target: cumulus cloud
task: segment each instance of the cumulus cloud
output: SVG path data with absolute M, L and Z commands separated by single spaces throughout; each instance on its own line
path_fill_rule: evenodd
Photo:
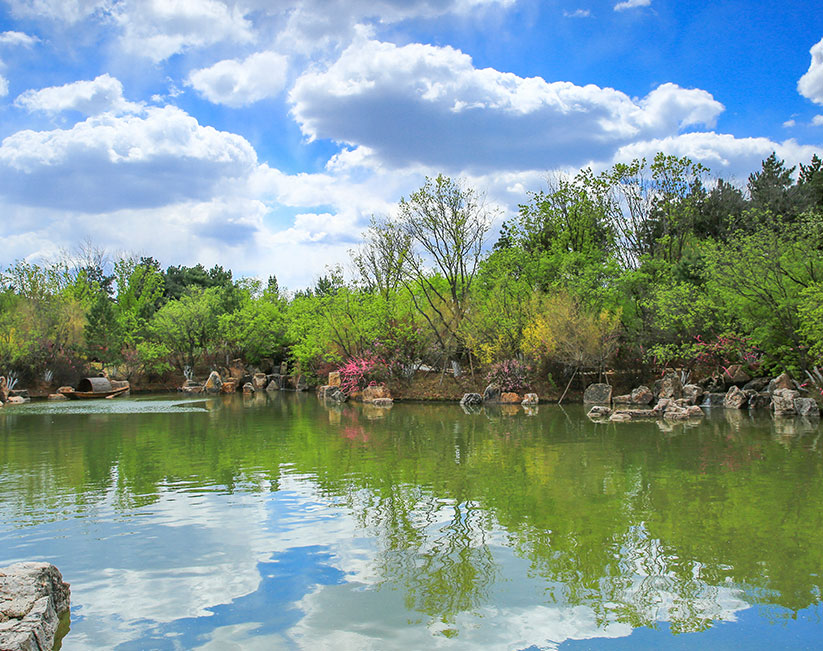
M 712 132 L 682 134 L 664 138 L 632 143 L 620 148 L 615 154 L 612 162 L 624 162 L 631 159 L 645 157 L 649 160 L 658 152 L 680 156 L 687 156 L 706 165 L 716 175 L 741 179 L 760 167 L 762 161 L 768 157 L 773 151 L 790 166 L 809 161 L 815 153 L 819 153 L 819 147 L 798 144 L 793 138 L 779 143 L 764 137 L 737 138 L 729 134 L 720 134 Z
M 5 97 L 8 93 L 8 82 L 6 78 L 0 75 L 0 97 Z
M 30 47 L 39 42 L 39 38 L 21 32 L 13 31 L 7 31 L 0 33 L 0 45 L 9 45 L 17 47 Z
M 614 7 L 614 11 L 623 11 L 636 8 L 642 7 L 646 7 L 651 5 L 651 0 L 627 0 L 617 3 Z
M 812 125 L 815 126 L 823 126 L 823 115 L 817 115 L 813 117 L 812 121 Z
M 161 61 L 187 49 L 212 45 L 220 42 L 247 43 L 254 41 L 253 24 L 245 17 L 245 9 L 216 0 L 126 0 L 116 5 L 112 15 L 123 31 L 122 38 L 126 50 L 154 61 Z
M 198 124 L 197 120 L 176 107 L 147 108 L 144 115 L 115 116 L 109 113 L 91 117 L 69 129 L 38 132 L 29 130 L 20 131 L 4 139 L 0 148 L 0 194 L 17 204 L 47 206 L 89 213 L 164 205 L 190 199 L 207 200 L 221 192 L 221 185 L 247 176 L 256 164 L 256 155 L 250 144 L 240 136 Z
M 809 50 L 812 58 L 808 71 L 799 79 L 797 87 L 800 94 L 818 104 L 823 104 L 823 39 L 822 39 Z
M 118 113 L 141 111 L 141 105 L 124 100 L 122 82 L 108 74 L 103 74 L 90 81 L 79 81 L 38 90 L 27 90 L 15 99 L 14 104 L 31 112 L 38 111 L 49 113 L 57 113 L 63 111 L 76 111 L 88 116 L 110 111 Z
M 195 88 L 200 94 L 213 103 L 236 107 L 247 105 L 263 99 L 276 96 L 285 86 L 288 61 L 285 56 L 269 51 L 254 53 L 242 61 L 234 59 L 221 61 L 210 67 L 191 72 L 188 79 L 188 84 Z
M 566 11 L 563 12 L 564 17 L 571 18 L 586 18 L 591 17 L 591 11 L 587 9 L 580 8 L 572 12 Z
M 638 101 L 615 89 L 521 77 L 489 68 L 476 69 L 468 55 L 452 48 L 415 44 L 399 47 L 393 44 L 361 39 L 348 48 L 326 71 L 309 71 L 299 78 L 289 96 L 293 114 L 306 136 L 370 147 L 379 158 L 394 166 L 419 164 L 457 170 L 510 169 L 544 169 L 610 158 L 616 148 L 639 139 L 665 136 L 696 124 L 712 126 L 724 107 L 705 91 L 684 89 L 674 84 L 663 84 Z

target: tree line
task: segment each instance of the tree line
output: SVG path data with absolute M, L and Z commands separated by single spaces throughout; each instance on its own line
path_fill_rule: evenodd
M 685 368 L 717 373 L 737 364 L 756 374 L 784 371 L 823 382 L 818 368 L 823 362 L 823 162 L 816 154 L 809 163 L 790 168 L 773 153 L 741 188 L 687 158 L 658 154 L 654 159 L 620 163 L 598 174 L 587 168 L 575 175 L 550 178 L 545 189 L 527 194 L 516 216 L 504 222 L 495 242 L 490 231 L 495 215 L 480 193 L 460 180 L 440 175 L 400 201 L 396 215 L 373 217 L 346 269 L 329 266 L 311 288 L 290 292 L 279 287 L 276 279 L 238 278 L 219 266 L 162 266 L 155 258 L 125 255 L 111 261 L 90 243 L 46 266 L 18 261 L 0 273 L 0 369 L 27 378 L 72 382 L 94 361 L 134 379 L 160 377 L 169 372 L 225 366 L 235 357 L 260 366 L 286 360 L 302 374 L 318 376 L 356 359 L 367 381 L 409 377 L 420 365 L 456 371 L 521 366 L 557 380 L 579 370 Z

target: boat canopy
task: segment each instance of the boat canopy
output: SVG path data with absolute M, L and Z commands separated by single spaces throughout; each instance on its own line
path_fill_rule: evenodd
M 108 378 L 104 377 L 87 377 L 80 380 L 77 387 L 77 392 L 93 392 L 97 393 L 102 392 L 111 392 L 113 388 Z

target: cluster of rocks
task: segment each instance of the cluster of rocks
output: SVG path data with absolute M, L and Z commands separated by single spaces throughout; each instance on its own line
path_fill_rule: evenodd
M 538 395 L 534 393 L 527 393 L 523 396 L 515 392 L 504 392 L 498 384 L 489 384 L 485 389 L 483 394 L 475 393 L 468 393 L 464 394 L 460 401 L 460 405 L 465 407 L 478 406 L 485 404 L 522 405 L 525 407 L 532 407 L 538 405 L 539 401 Z
M 718 407 L 728 409 L 770 409 L 777 416 L 819 416 L 819 407 L 813 398 L 801 397 L 798 384 L 786 373 L 774 378 L 751 378 L 735 366 L 726 371 L 727 379 L 709 378 L 700 383 L 683 383 L 679 374 L 669 369 L 651 388 L 644 386 L 637 387 L 631 393 L 612 397 L 612 387 L 606 384 L 592 384 L 585 390 L 583 402 L 596 405 L 589 411 L 590 418 L 618 421 L 652 418 L 663 418 L 673 420 L 704 416 L 703 408 Z M 657 399 L 656 406 L 650 409 L 635 408 L 649 405 Z M 727 382 L 730 386 L 724 391 L 716 391 Z
M 0 568 L 0 648 L 4 651 L 37 651 L 54 647 L 60 617 L 70 610 L 70 585 L 64 581 L 58 569 L 49 563 L 41 562 L 24 562 Z
M 187 380 L 179 390 L 189 394 L 198 394 L 202 393 L 214 395 L 221 394 L 230 394 L 241 391 L 245 394 L 286 390 L 299 391 L 304 391 L 308 388 L 301 375 L 289 375 L 286 363 L 281 364 L 277 372 L 268 374 L 257 371 L 248 371 L 240 360 L 235 360 L 230 367 L 212 371 L 205 382 L 199 382 L 192 380 Z
M 340 372 L 334 371 L 329 373 L 327 384 L 317 387 L 317 393 L 318 397 L 323 400 L 336 403 L 341 403 L 350 398 L 354 400 L 359 400 L 364 403 L 379 407 L 389 407 L 393 405 L 393 398 L 389 389 L 384 385 L 373 384 L 368 386 L 361 391 L 356 391 L 349 395 L 344 392 L 341 386 Z

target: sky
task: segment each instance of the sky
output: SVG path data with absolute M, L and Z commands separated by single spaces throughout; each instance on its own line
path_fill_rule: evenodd
M 88 241 L 112 255 L 152 255 L 163 264 L 220 264 L 238 276 L 277 277 L 282 286 L 297 289 L 312 284 L 328 265 L 345 264 L 373 215 L 393 215 L 399 200 L 439 173 L 459 178 L 485 196 L 498 226 L 555 174 L 590 166 L 597 170 L 662 151 L 702 162 L 715 175 L 741 184 L 773 150 L 791 166 L 823 154 L 823 13 L 819 0 L 686 2 L 681 0 L 19 0 L 0 0 L 0 268 L 22 259 L 46 263 Z

